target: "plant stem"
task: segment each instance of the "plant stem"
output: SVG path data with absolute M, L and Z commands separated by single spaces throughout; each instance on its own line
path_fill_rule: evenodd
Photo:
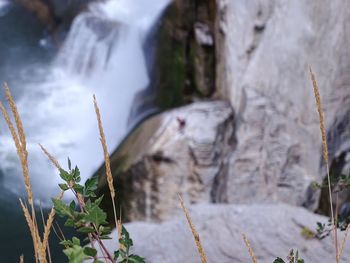
M 336 256 L 336 263 L 339 263 L 339 260 L 340 258 L 338 245 L 337 230 L 337 226 L 335 225 L 335 240 Z M 338 192 L 336 192 L 336 204 L 335 219 L 335 223 L 336 225 L 338 221 L 338 211 L 339 205 Z
M 115 261 L 108 251 L 107 249 L 99 237 L 96 233 L 92 233 L 93 236 L 97 241 L 104 251 L 110 261 L 114 263 Z
M 328 183 L 329 197 L 331 212 L 331 221 L 334 228 L 335 247 L 336 257 L 336 263 L 339 263 L 338 247 L 337 236 L 337 227 L 335 223 L 334 217 L 333 206 L 332 194 L 330 178 L 329 169 L 328 159 L 325 160 L 326 162 L 327 175 Z M 337 196 L 338 198 L 338 193 Z M 337 201 L 338 203 L 338 200 Z

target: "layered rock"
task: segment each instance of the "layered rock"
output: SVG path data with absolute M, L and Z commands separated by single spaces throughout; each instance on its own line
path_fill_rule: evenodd
M 283 1 L 235 1 L 219 0 L 217 22 L 217 85 L 221 92 L 221 96 L 230 98 L 233 107 L 237 113 L 237 148 L 230 164 L 228 188 L 228 201 L 234 203 L 245 203 L 267 201 L 280 201 L 315 208 L 318 196 L 312 192 L 309 186 L 312 180 L 321 180 L 325 174 L 321 162 L 321 144 L 318 122 L 308 69 L 309 64 L 315 70 L 323 101 L 328 131 L 340 112 L 349 109 L 350 90 L 348 80 L 350 63 L 348 46 L 350 34 L 349 24 L 350 14 L 344 7 L 344 1 L 334 1 L 327 3 L 320 1 L 305 2 Z
M 234 119 L 232 109 L 228 102 L 220 101 L 212 101 L 210 102 L 199 102 L 161 114 L 148 120 L 135 130 L 112 157 L 112 171 L 116 178 L 116 186 L 123 209 L 122 215 L 128 220 L 163 220 L 167 219 L 176 212 L 178 205 L 178 194 L 182 194 L 186 200 L 192 203 L 205 202 L 226 202 L 227 163 L 235 147 L 234 126 Z M 100 183 L 101 192 L 106 191 L 105 177 L 101 176 Z M 103 167 L 98 173 L 104 173 Z
M 241 235 L 246 235 L 250 242 L 258 262 L 265 263 L 271 263 L 277 256 L 285 259 L 291 249 L 298 249 L 300 255 L 307 262 L 334 262 L 335 254 L 333 245 L 330 237 L 320 240 L 312 238 L 312 232 L 316 226 L 316 222 L 327 223 L 327 218 L 312 213 L 305 209 L 282 204 L 268 205 L 194 205 L 190 211 L 191 215 L 198 232 L 209 262 L 232 263 L 240 263 L 252 262 Z M 173 263 L 182 262 L 201 262 L 190 230 L 184 215 L 180 215 L 170 221 L 159 224 L 136 222 L 125 225 L 134 243 L 134 252 L 146 258 L 146 262 L 152 263 L 161 262 Z M 112 234 L 113 239 L 105 242 L 112 252 L 116 246 L 116 234 Z M 341 261 L 347 263 L 350 259 L 350 251 L 345 248 Z

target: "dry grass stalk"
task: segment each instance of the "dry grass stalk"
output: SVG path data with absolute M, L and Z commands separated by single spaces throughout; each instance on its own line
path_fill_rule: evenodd
M 23 153 L 21 144 L 15 128 L 3 104 L 0 101 L 0 109 L 3 115 L 11 134 L 14 141 L 16 147 L 17 153 L 20 159 L 22 170 L 23 175 L 29 203 L 32 204 L 33 202 L 33 197 L 31 185 L 29 175 L 28 166 L 26 162 L 25 156 Z
M 107 145 L 103 128 L 102 123 L 100 111 L 97 102 L 96 97 L 97 96 L 93 95 L 93 99 L 98 125 L 100 135 L 100 139 L 103 150 L 105 163 L 106 174 L 108 185 L 110 192 L 113 208 L 114 217 L 116 229 L 117 229 L 120 234 L 122 230 L 121 228 L 121 224 L 118 224 L 115 202 L 115 191 L 113 182 L 113 178 L 110 165 L 110 161 L 108 152 Z
M 53 209 L 52 207 L 50 212 L 44 228 L 43 242 L 43 249 L 46 251 L 48 247 L 49 236 L 53 225 L 54 218 L 56 213 L 54 207 Z M 62 198 L 64 194 L 64 193 L 62 190 L 58 197 L 59 199 L 63 199 Z
M 202 263 L 206 263 L 207 261 L 206 255 L 202 245 L 200 241 L 200 238 L 198 232 L 197 232 L 190 216 L 189 212 L 186 207 L 182 198 L 180 195 L 178 195 L 182 209 L 184 212 L 189 225 L 192 232 L 192 234 L 195 240 L 196 246 L 200 255 L 201 261 Z
M 257 263 L 257 260 L 254 254 L 254 252 L 250 243 L 248 239 L 245 234 L 242 234 L 243 239 L 248 250 L 248 251 L 253 263 Z
M 62 169 L 59 163 L 56 158 L 55 158 L 48 152 L 46 148 L 45 148 L 39 143 L 40 148 L 41 148 L 44 153 L 52 163 L 58 170 L 61 170 Z
M 40 238 L 38 235 L 38 231 L 36 226 L 26 205 L 25 205 L 21 199 L 19 199 L 21 207 L 22 207 L 23 213 L 25 217 L 27 223 L 32 237 L 34 248 L 35 253 L 36 261 L 38 261 L 39 253 L 41 244 L 40 239 Z
M 51 230 L 53 223 L 54 218 L 56 213 L 54 208 L 51 208 L 46 224 L 44 227 L 43 244 L 43 249 L 46 250 L 47 250 L 48 246 L 48 240 Z M 55 157 L 49 153 L 45 147 L 40 144 L 39 145 L 40 147 L 44 153 L 52 163 L 58 170 L 62 170 L 61 166 Z M 62 190 L 58 197 L 60 200 L 61 198 L 62 200 L 64 193 Z
M 10 90 L 7 84 L 5 82 L 5 91 L 6 97 L 11 109 L 14 116 L 15 121 L 18 131 L 19 137 L 23 152 L 25 153 L 25 157 L 27 160 L 28 154 L 26 148 L 26 138 L 24 132 L 23 125 L 18 112 L 17 108 L 13 99 L 11 95 Z
M 319 117 L 319 124 L 321 133 L 323 149 L 323 158 L 325 162 L 326 166 L 327 174 L 328 185 L 329 195 L 329 199 L 331 211 L 331 221 L 334 228 L 335 245 L 336 255 L 336 262 L 338 263 L 339 261 L 339 257 L 337 237 L 337 229 L 335 225 L 334 215 L 333 208 L 332 194 L 330 178 L 329 169 L 328 148 L 326 131 L 324 119 L 324 113 L 323 113 L 321 100 L 319 90 L 315 76 L 311 68 L 311 66 L 309 69 L 312 82 L 313 86 L 314 95 L 316 102 L 317 109 Z
M 5 84 L 5 91 L 7 100 L 9 104 L 16 123 L 16 129 L 13 124 L 5 108 L 0 101 L 0 109 L 3 115 L 8 126 L 16 147 L 17 153 L 19 157 L 22 170 L 22 173 L 27 194 L 28 201 L 31 207 L 31 224 L 30 228 L 33 233 L 32 237 L 35 251 L 36 263 L 40 257 L 40 239 L 38 233 L 36 222 L 34 205 L 32 189 L 30 181 L 28 165 L 28 154 L 26 146 L 26 141 L 22 123 L 19 116 L 18 112 L 13 99 L 10 92 L 9 88 Z M 29 212 L 28 208 L 27 210 L 28 214 Z
M 42 223 L 44 228 L 45 228 L 45 221 L 43 212 L 42 207 L 41 201 L 40 203 L 40 211 Z M 47 250 L 48 258 L 49 259 L 48 262 L 51 263 L 52 263 L 50 248 L 49 244 L 47 244 L 47 249 L 44 250 Z M 44 245 L 44 242 L 43 243 Z
M 48 239 L 52 225 L 55 213 L 54 209 L 52 209 L 48 218 L 47 223 L 44 227 L 44 233 L 43 242 L 40 236 L 37 224 L 32 190 L 29 173 L 28 162 L 28 155 L 26 143 L 26 139 L 23 127 L 23 125 L 16 106 L 9 89 L 5 83 L 5 91 L 6 97 L 11 109 L 15 121 L 16 127 L 13 124 L 3 104 L 0 101 L 0 109 L 3 115 L 11 134 L 16 147 L 17 153 L 19 157 L 22 169 L 22 173 L 27 194 L 28 202 L 31 208 L 31 212 L 28 208 L 20 198 L 20 203 L 26 220 L 32 237 L 35 254 L 36 262 L 47 263 L 46 252 L 48 245 Z
M 338 259 L 339 261 L 342 255 L 343 251 L 343 250 L 345 246 L 345 245 L 348 235 L 350 227 L 350 224 L 348 224 L 348 225 L 345 232 L 342 242 L 341 246 L 340 247 Z
M 20 263 L 24 263 L 24 256 L 22 254 L 20 257 Z
M 122 237 L 122 222 L 120 218 L 117 222 L 118 227 L 117 228 L 118 235 L 118 239 L 119 241 Z M 125 249 L 125 246 L 123 244 L 119 244 L 119 248 L 121 249 Z

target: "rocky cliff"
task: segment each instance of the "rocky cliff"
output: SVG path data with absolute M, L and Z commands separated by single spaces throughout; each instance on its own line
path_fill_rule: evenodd
M 191 105 L 168 111 L 146 121 L 138 127 L 112 156 L 112 164 L 124 216 L 128 220 L 164 221 L 179 213 L 176 194 L 181 193 L 189 204 L 210 203 L 240 204 L 237 208 L 242 214 L 232 213 L 228 220 L 250 234 L 262 263 L 271 261 L 273 256 L 280 256 L 294 246 L 304 249 L 306 242 L 295 229 L 308 220 L 318 220 L 313 214 L 295 206 L 303 206 L 310 210 L 328 214 L 329 204 L 326 190 L 318 191 L 311 187 L 314 181 L 321 182 L 326 175 L 321 156 L 321 141 L 317 113 L 308 68 L 312 67 L 317 76 L 325 114 L 328 137 L 331 174 L 337 176 L 349 169 L 349 102 L 350 98 L 349 77 L 350 55 L 348 46 L 350 35 L 350 12 L 345 6 L 350 1 L 237 1 L 221 0 L 205 2 L 206 1 L 175 1 L 167 11 L 159 45 L 156 83 L 164 108 L 191 103 Z M 198 221 L 212 262 L 247 262 L 248 253 L 241 254 L 242 248 L 232 247 L 228 253 L 225 246 L 239 231 L 220 221 L 223 213 L 236 209 L 230 205 L 213 206 L 209 205 L 203 214 L 198 207 L 194 212 L 195 216 L 206 218 Z M 311 262 L 324 261 L 324 255 L 312 253 L 313 249 L 323 252 L 323 243 L 314 240 L 302 251 Z M 196 257 L 188 254 L 184 259 L 175 251 L 187 249 L 187 243 L 179 236 L 180 244 L 167 262 L 177 262 Z M 178 231 L 180 223 L 163 223 L 154 238 Z M 139 247 L 139 253 L 150 257 L 151 262 L 158 262 L 162 256 L 161 251 L 153 250 L 148 247 Z M 209 228 L 220 225 L 217 231 L 221 233 L 233 233 L 221 243 L 210 244 L 216 229 Z M 106 192 L 103 168 L 100 168 L 100 192 Z M 130 226 L 132 234 L 139 238 L 138 223 Z M 341 204 L 350 199 L 349 193 L 343 193 L 340 197 Z M 303 219 L 287 218 L 283 214 L 293 210 L 292 214 Z M 289 235 L 282 229 L 270 229 L 288 224 Z M 255 230 L 266 223 L 260 238 Z M 265 245 L 266 237 L 271 241 L 271 245 Z M 275 203 L 265 209 L 266 203 Z M 269 250 L 278 246 L 278 252 Z M 214 219 L 211 225 L 204 222 Z M 244 221 L 246 215 L 253 216 Z M 146 234 L 139 241 L 148 238 Z M 275 204 L 284 203 L 292 206 Z
M 350 92 L 348 80 L 349 56 L 348 44 L 350 33 L 349 22 L 350 14 L 344 7 L 344 1 L 335 1 L 331 3 L 322 1 L 303 2 L 285 1 L 223 1 L 218 1 L 217 42 L 220 46 L 217 50 L 217 85 L 223 97 L 229 98 L 236 112 L 237 128 L 236 132 L 237 148 L 230 162 L 228 192 L 228 202 L 281 201 L 314 209 L 318 203 L 318 195 L 313 193 L 309 186 L 312 180 L 321 181 L 325 174 L 321 160 L 321 149 L 315 105 L 308 73 L 308 66 L 312 67 L 316 73 L 321 92 L 329 135 L 330 155 L 331 162 L 336 166 L 336 159 L 347 154 L 349 150 L 347 139 L 348 130 L 346 113 L 349 109 L 349 96 Z
M 318 121 L 308 68 L 312 66 L 318 78 L 329 133 L 330 155 L 333 172 L 347 169 L 348 137 L 348 104 L 350 91 L 347 84 L 348 50 L 346 43 L 350 33 L 347 24 L 350 14 L 342 8 L 342 0 L 327 5 L 321 1 L 308 2 L 242 1 L 230 1 L 220 0 L 215 3 L 198 1 L 176 1 L 167 9 L 160 35 L 156 79 L 156 84 L 165 107 L 180 105 L 186 102 L 216 98 L 229 101 L 235 116 L 226 120 L 226 126 L 220 130 L 220 136 L 230 133 L 237 140 L 234 147 L 226 145 L 232 151 L 219 162 L 226 162 L 220 171 L 220 183 L 217 179 L 215 184 L 220 185 L 220 196 L 213 196 L 206 201 L 234 203 L 283 202 L 315 210 L 319 205 L 319 193 L 309 186 L 315 181 L 321 182 L 326 173 L 321 160 L 321 144 Z M 122 187 L 132 188 L 136 177 L 132 176 L 132 180 L 125 175 L 135 174 L 135 169 L 139 169 L 140 189 L 150 187 L 140 182 L 155 172 L 154 163 L 169 163 L 154 173 L 161 174 L 173 173 L 174 169 L 169 160 L 160 154 L 150 162 L 148 156 L 156 154 L 149 146 L 156 143 L 158 153 L 170 152 L 179 153 L 186 157 L 184 161 L 178 161 L 183 167 L 182 174 L 189 174 L 192 168 L 186 162 L 197 163 L 196 156 L 191 153 L 184 155 L 179 151 L 177 137 L 164 137 L 166 132 L 155 139 L 151 135 L 138 148 L 146 149 L 144 155 L 136 161 L 123 165 Z M 194 123 L 206 134 L 206 125 L 217 125 L 221 120 L 209 117 L 207 121 L 196 121 L 192 116 L 191 107 L 178 110 L 186 123 Z M 150 133 L 150 125 L 153 132 L 162 129 L 168 118 L 175 113 L 167 112 L 158 117 L 157 125 L 152 119 L 136 130 L 138 134 Z M 216 73 L 207 73 L 213 60 L 215 63 Z M 191 195 L 200 195 L 201 189 L 190 188 Z M 208 170 L 197 171 L 198 178 L 205 177 Z M 119 156 L 113 165 L 119 175 Z M 132 143 L 128 143 L 126 149 L 133 149 Z M 173 116 L 173 126 L 179 121 Z M 200 134 L 190 134 L 193 139 Z M 205 153 L 209 156 L 215 153 L 209 151 Z M 204 59 L 213 55 L 216 59 L 208 59 Z M 328 211 L 327 203 L 322 211 Z M 147 206 L 139 203 L 138 208 Z M 215 82 L 215 88 L 208 84 Z M 174 173 L 175 179 L 181 175 Z M 211 177 L 218 173 L 213 171 Z M 115 156 L 121 155 L 116 151 Z M 195 102 L 192 107 L 197 107 Z

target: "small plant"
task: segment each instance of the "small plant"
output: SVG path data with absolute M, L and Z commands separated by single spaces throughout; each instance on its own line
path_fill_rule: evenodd
M 110 239 L 111 229 L 106 221 L 107 215 L 100 207 L 103 196 L 96 199 L 95 191 L 97 188 L 97 176 L 87 180 L 84 185 L 80 184 L 81 179 L 79 170 L 77 166 L 72 169 L 70 160 L 68 158 L 68 171 L 60 169 L 60 176 L 64 182 L 58 186 L 64 191 L 70 191 L 74 194 L 76 201 L 72 201 L 68 204 L 64 203 L 61 199 L 57 198 L 52 199 L 56 213 L 60 216 L 66 218 L 65 226 L 74 227 L 80 233 L 87 236 L 83 240 L 90 243 L 91 247 L 87 246 L 83 247 L 78 238 L 74 237 L 70 240 L 64 239 L 59 243 L 65 247 L 63 251 L 68 258 L 70 262 L 79 263 L 86 259 L 93 259 L 95 263 L 103 262 L 99 259 L 107 260 L 109 262 L 128 262 L 143 263 L 144 259 L 136 255 L 130 255 L 130 249 L 133 244 L 125 227 L 122 227 L 122 233 L 119 242 L 121 246 L 119 250 L 115 251 L 114 255 L 111 255 L 104 245 L 102 240 L 106 239 Z M 97 251 L 95 248 L 95 243 L 101 248 L 103 257 L 97 257 Z
M 145 262 L 144 258 L 141 257 L 137 255 L 130 254 L 130 249 L 132 245 L 133 247 L 133 242 L 129 235 L 129 234 L 124 226 L 122 226 L 121 238 L 119 240 L 120 245 L 121 243 L 120 249 L 114 252 L 115 260 L 116 258 L 117 262 L 124 263 L 143 263 Z
M 304 263 L 304 260 L 300 258 L 299 259 L 299 255 L 298 250 L 294 251 L 293 248 L 289 253 L 289 255 L 287 257 L 287 261 L 285 261 L 281 258 L 279 257 L 274 260 L 273 263 Z

